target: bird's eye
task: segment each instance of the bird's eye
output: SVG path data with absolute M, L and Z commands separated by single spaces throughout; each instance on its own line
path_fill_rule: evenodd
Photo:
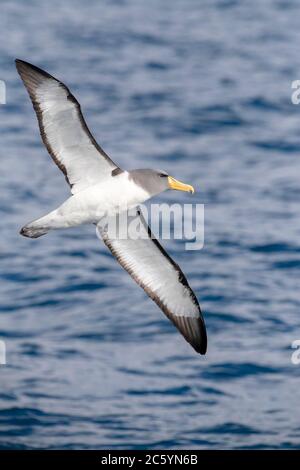
M 160 173 L 159 176 L 162 177 L 167 177 L 168 175 L 164 173 Z

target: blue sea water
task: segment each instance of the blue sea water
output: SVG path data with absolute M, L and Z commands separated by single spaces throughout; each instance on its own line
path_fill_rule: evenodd
M 0 170 L 1 197 L 0 338 L 7 343 L 7 364 L 0 367 L 0 448 L 5 449 L 183 449 L 239 449 L 298 448 L 300 443 L 299 390 L 300 366 L 291 364 L 292 342 L 300 337 L 300 107 L 291 103 L 291 82 L 300 78 L 300 3 L 296 0 L 201 0 L 36 1 L 3 1 L 0 7 L 0 77 L 7 85 L 7 104 L 0 106 L 1 147 Z M 184 270 L 201 303 L 208 330 L 209 345 L 207 356 L 198 356 L 157 308 L 123 271 L 96 237 L 94 228 L 88 226 L 50 234 L 35 241 L 18 236 L 20 226 L 58 206 L 69 194 L 67 185 L 41 143 L 33 110 L 13 64 L 16 57 L 32 62 L 64 81 L 81 103 L 88 124 L 101 145 L 122 168 L 160 167 L 199 189 L 192 202 L 205 203 L 205 247 L 199 252 L 184 252 L 182 242 L 164 242 L 166 248 Z M 173 192 L 159 197 L 157 201 L 190 202 L 189 196 Z

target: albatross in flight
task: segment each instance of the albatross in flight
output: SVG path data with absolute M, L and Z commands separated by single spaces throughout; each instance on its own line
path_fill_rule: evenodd
M 88 128 L 81 111 L 80 104 L 64 84 L 46 72 L 35 66 L 20 60 L 16 60 L 16 66 L 32 101 L 36 113 L 43 142 L 54 161 L 63 173 L 70 187 L 72 195 L 55 210 L 23 227 L 20 232 L 24 237 L 37 238 L 54 229 L 65 228 L 90 223 L 96 224 L 104 242 L 121 265 L 175 325 L 186 340 L 199 354 L 205 354 L 207 347 L 206 329 L 198 301 L 179 266 L 172 260 L 151 232 L 139 208 L 139 204 L 168 189 L 194 192 L 193 187 L 176 180 L 165 172 L 148 169 L 141 169 L 130 171 L 123 170 L 116 165 L 97 143 Z M 140 239 L 128 239 L 112 238 L 99 213 L 99 209 L 110 216 L 134 209 L 135 217 L 145 229 L 147 236 Z

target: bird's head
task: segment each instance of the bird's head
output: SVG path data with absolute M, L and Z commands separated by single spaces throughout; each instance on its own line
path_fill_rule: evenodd
M 189 185 L 177 180 L 166 172 L 161 170 L 143 169 L 130 171 L 130 174 L 135 183 L 136 183 L 142 187 L 152 196 L 160 193 L 168 189 L 172 189 L 177 190 L 193 193 L 195 192 L 193 186 Z

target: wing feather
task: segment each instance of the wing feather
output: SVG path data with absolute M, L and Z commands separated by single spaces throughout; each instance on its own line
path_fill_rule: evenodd
M 89 130 L 82 114 L 80 104 L 64 84 L 46 72 L 31 64 L 17 59 L 16 66 L 31 99 L 36 113 L 43 142 L 54 161 L 64 174 L 73 194 L 104 179 L 110 177 L 113 170 L 118 168 L 115 164 L 97 143 Z
M 151 232 L 139 210 L 134 216 L 128 216 L 127 222 L 128 228 L 133 220 L 136 226 L 137 219 L 144 233 L 140 231 L 140 235 L 138 239 L 114 237 L 110 234 L 108 220 L 100 222 L 97 227 L 104 242 L 121 265 L 131 276 L 136 282 L 160 308 L 173 323 L 184 337 L 198 353 L 205 354 L 207 347 L 207 338 L 205 325 L 198 301 L 194 293 L 190 287 L 185 276 L 180 268 L 166 252 Z

